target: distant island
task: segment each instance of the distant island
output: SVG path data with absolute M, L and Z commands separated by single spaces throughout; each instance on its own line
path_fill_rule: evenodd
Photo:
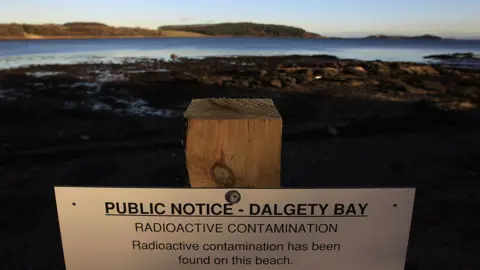
M 310 38 L 326 38 L 317 34 L 308 32 L 300 28 L 285 25 L 261 24 L 244 22 L 195 25 L 178 25 L 162 26 L 157 29 L 151 29 L 136 27 L 116 27 L 97 22 L 71 22 L 63 24 L 20 24 L 16 23 L 8 24 L 0 24 L 0 39 L 78 39 L 101 38 L 150 38 L 173 37 L 287 37 Z
M 427 35 L 413 36 L 409 36 L 389 35 L 371 35 L 366 37 L 366 39 L 415 39 L 434 40 L 442 40 L 443 38 L 438 36 L 426 34 Z

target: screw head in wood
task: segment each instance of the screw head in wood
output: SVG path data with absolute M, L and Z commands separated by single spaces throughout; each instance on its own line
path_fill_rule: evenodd
M 235 190 L 230 190 L 232 191 L 229 191 L 225 194 L 225 198 L 227 202 L 231 204 L 235 204 L 241 201 L 241 196 L 239 192 Z

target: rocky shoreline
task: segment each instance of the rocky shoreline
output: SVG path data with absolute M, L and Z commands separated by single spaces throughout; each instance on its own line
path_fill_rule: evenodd
M 64 269 L 52 185 L 145 186 L 186 186 L 187 182 L 182 141 L 184 137 L 185 123 L 182 115 L 192 98 L 221 97 L 273 98 L 284 120 L 284 143 L 282 161 L 282 181 L 284 186 L 305 187 L 346 186 L 416 186 L 418 190 L 407 262 L 409 269 L 476 269 L 480 267 L 474 255 L 474 247 L 478 240 L 470 232 L 480 225 L 471 214 L 480 201 L 478 189 L 473 187 L 479 181 L 480 147 L 480 71 L 448 65 L 399 62 L 360 61 L 323 55 L 313 56 L 292 56 L 271 57 L 212 57 L 201 59 L 178 58 L 174 61 L 153 59 L 127 59 L 121 63 L 92 63 L 22 67 L 0 71 L 0 140 L 1 144 L 0 187 L 0 208 L 11 217 L 11 222 L 0 225 L 1 244 L 0 252 L 8 255 L 0 261 L 1 269 Z

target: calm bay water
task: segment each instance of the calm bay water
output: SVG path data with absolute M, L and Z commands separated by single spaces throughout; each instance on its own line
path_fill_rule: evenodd
M 480 40 L 378 40 L 356 39 L 319 39 L 227 38 L 167 38 L 163 39 L 104 39 L 82 40 L 38 40 L 16 41 L 0 41 L 0 69 L 22 66 L 46 64 L 59 64 L 85 62 L 114 62 L 129 58 L 143 57 L 148 58 L 168 58 L 172 52 L 182 57 L 226 56 L 243 55 L 278 55 L 299 54 L 303 55 L 322 54 L 334 55 L 343 58 L 350 58 L 364 60 L 405 61 L 424 62 L 423 56 L 435 54 L 470 52 L 480 55 Z

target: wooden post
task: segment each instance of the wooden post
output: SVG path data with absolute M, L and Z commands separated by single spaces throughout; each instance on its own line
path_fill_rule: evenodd
M 188 128 L 186 140 L 186 161 L 189 179 L 191 187 L 217 187 L 221 188 L 240 187 L 267 188 L 280 188 L 282 132 L 282 119 L 272 100 L 268 99 L 198 99 L 192 101 L 184 115 L 188 122 Z

